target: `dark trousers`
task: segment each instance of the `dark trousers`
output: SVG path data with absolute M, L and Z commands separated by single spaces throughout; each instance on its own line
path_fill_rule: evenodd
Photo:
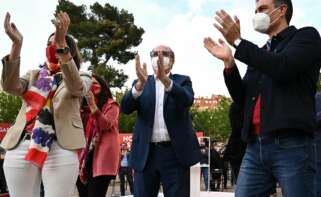
M 229 164 L 225 163 L 223 169 L 223 175 L 222 173 L 223 177 L 223 184 L 225 190 L 227 188 L 228 174 L 228 165 Z
M 148 159 L 144 170 L 140 172 L 135 171 L 134 178 L 134 197 L 157 197 L 161 182 L 164 194 L 165 197 L 189 197 L 190 186 L 189 169 L 188 167 L 183 167 L 178 160 L 171 145 L 157 145 L 151 144 Z
M 125 194 L 125 176 L 127 180 L 127 181 L 129 184 L 131 194 L 133 194 L 133 184 L 132 169 L 128 167 L 120 167 L 119 174 L 120 181 L 120 185 L 121 195 L 124 196 Z
M 211 174 L 210 189 L 212 191 L 220 191 L 221 184 L 222 170 L 223 169 L 211 169 Z
M 111 180 L 114 179 L 114 176 L 100 176 L 96 177 L 92 177 L 89 179 L 87 184 L 83 184 L 80 180 L 78 177 L 77 183 L 77 187 L 79 195 L 79 197 L 105 197 Z

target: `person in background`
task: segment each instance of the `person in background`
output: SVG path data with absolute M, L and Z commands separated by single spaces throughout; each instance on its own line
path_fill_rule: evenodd
M 119 172 L 120 186 L 121 196 L 124 196 L 125 194 L 125 176 L 126 178 L 128 183 L 129 183 L 130 192 L 132 195 L 134 191 L 133 184 L 133 174 L 132 169 L 129 162 L 130 160 L 130 151 L 126 143 L 124 143 L 121 148 L 120 167 Z
M 119 132 L 118 128 L 119 108 L 118 104 L 113 100 L 111 91 L 104 79 L 96 75 L 93 75 L 92 80 L 92 85 L 90 90 L 83 101 L 81 110 L 82 120 L 85 127 L 86 147 L 79 152 L 80 168 L 79 178 L 77 182 L 77 186 L 80 197 L 105 197 L 110 183 L 117 175 L 119 164 L 120 151 Z
M 208 191 L 208 185 L 209 171 L 209 167 L 202 166 L 203 165 L 208 165 L 209 157 L 209 148 L 208 150 L 209 143 L 206 143 L 205 139 L 203 138 L 200 145 L 201 153 L 202 155 L 200 163 L 201 164 L 201 176 L 203 176 L 204 183 L 205 187 L 205 191 Z
M 227 160 L 224 159 L 224 157 L 226 149 L 226 145 L 223 145 L 219 152 L 220 154 L 221 159 L 223 163 L 222 175 L 223 177 L 223 188 L 226 189 L 227 189 L 228 175 L 229 164 Z
M 10 13 L 6 14 L 4 25 L 6 33 L 13 42 L 10 54 L 2 59 L 3 67 L 1 79 L 1 84 L 4 91 L 8 93 L 22 98 L 22 105 L 14 125 L 9 129 L 0 145 L 7 150 L 4 161 L 4 171 L 10 196 L 15 197 L 39 197 L 41 180 L 43 181 L 44 188 L 46 197 L 63 197 L 71 195 L 78 176 L 79 163 L 76 150 L 85 146 L 85 140 L 83 128 L 80 115 L 80 108 L 81 100 L 87 93 L 91 85 L 91 76 L 86 73 L 80 73 L 79 71 L 81 60 L 77 45 L 73 38 L 67 34 L 70 22 L 68 14 L 64 12 L 59 12 L 54 23 L 56 31 L 48 39 L 47 46 L 44 51 L 46 53 L 47 61 L 40 69 L 30 70 L 24 75 L 19 78 L 20 66 L 20 54 L 23 40 L 23 36 L 18 30 L 15 24 L 10 22 Z
M 220 155 L 218 151 L 219 147 L 218 149 L 216 145 L 217 142 L 213 141 L 211 144 L 210 155 L 210 168 L 211 178 L 210 185 L 211 191 L 219 191 L 221 186 L 221 178 L 223 170 L 223 162 Z

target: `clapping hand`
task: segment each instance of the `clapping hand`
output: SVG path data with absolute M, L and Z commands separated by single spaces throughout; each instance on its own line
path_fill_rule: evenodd
M 12 41 L 14 43 L 19 44 L 21 45 L 23 40 L 23 36 L 22 35 L 17 28 L 15 24 L 10 22 L 10 19 L 11 17 L 9 13 L 7 13 L 5 17 L 4 26 L 6 34 L 7 34 Z
M 216 42 L 209 37 L 208 37 L 204 39 L 204 47 L 215 57 L 223 61 L 225 65 L 226 69 L 227 68 L 233 67 L 235 63 L 234 61 L 234 57 L 233 57 L 231 48 L 227 45 L 225 41 L 221 39 L 219 39 L 219 43 Z
M 171 81 L 167 75 L 166 72 L 163 59 L 163 54 L 161 53 L 160 52 L 159 57 L 157 62 L 158 68 L 156 73 L 156 77 L 162 82 L 166 89 L 167 88 L 170 86 Z
M 90 91 L 86 94 L 85 98 L 89 107 L 90 111 L 92 112 L 90 113 L 94 113 L 98 108 L 96 104 L 95 97 L 93 93 L 91 92 L 93 91 Z
M 232 17 L 223 10 L 221 10 L 216 12 L 215 20 L 218 22 L 213 24 L 222 34 L 226 40 L 230 45 L 233 45 L 236 39 L 241 38 L 240 27 L 240 20 L 235 16 L 233 21 Z
M 163 81 L 161 80 L 163 79 L 167 76 L 166 75 L 164 68 L 163 54 L 161 52 L 158 57 L 158 59 L 157 64 L 158 68 L 156 72 L 156 76 L 159 80 Z
M 17 28 L 15 24 L 10 22 L 10 19 L 11 17 L 9 13 L 7 13 L 5 17 L 4 26 L 6 34 L 7 34 L 12 41 L 13 43 L 10 55 L 9 56 L 9 61 L 18 59 L 20 56 L 21 46 L 22 48 L 23 37 L 22 35 Z
M 136 74 L 138 78 L 137 84 L 136 82 L 135 87 L 137 91 L 141 91 L 143 88 L 147 80 L 148 76 L 146 62 L 145 64 L 144 62 L 142 67 L 140 61 L 140 56 L 138 55 L 136 55 L 135 59 L 136 73 Z
M 56 20 L 54 20 L 54 24 L 56 29 L 55 34 L 55 43 L 57 46 L 57 48 L 63 48 L 67 46 L 67 44 L 65 38 L 66 34 L 67 34 L 70 23 L 70 19 L 67 13 L 65 12 L 60 11 L 57 15 Z

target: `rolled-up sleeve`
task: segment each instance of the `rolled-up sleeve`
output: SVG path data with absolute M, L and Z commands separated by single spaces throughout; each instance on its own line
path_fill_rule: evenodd
M 1 84 L 3 91 L 16 96 L 21 96 L 26 91 L 28 87 L 29 81 L 30 72 L 29 72 L 25 75 L 21 77 L 20 76 L 20 58 L 17 59 L 12 61 L 9 61 L 9 54 L 2 59 L 3 68 L 1 78 Z

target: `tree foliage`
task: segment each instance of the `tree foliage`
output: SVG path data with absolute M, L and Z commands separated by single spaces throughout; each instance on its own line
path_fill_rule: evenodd
M 123 133 L 131 133 L 133 130 L 136 120 L 136 112 L 134 112 L 129 115 L 123 114 L 125 113 L 120 113 L 119 120 L 119 131 Z M 120 103 L 122 98 L 124 94 L 125 93 L 117 93 L 116 96 L 116 100 L 119 104 Z
M 21 107 L 22 101 L 20 97 L 13 96 L 0 91 L 0 122 L 5 123 L 12 123 L 14 122 L 19 111 Z
M 217 106 L 213 109 L 208 109 L 201 111 L 200 111 L 195 108 L 192 109 L 193 125 L 194 128 L 199 131 L 204 131 L 206 136 L 209 136 L 214 139 L 217 140 L 225 142 L 228 138 L 231 131 L 231 129 L 229 119 L 229 110 L 231 102 L 231 99 L 226 97 L 222 97 Z
M 118 63 L 125 64 L 136 56 L 136 52 L 131 50 L 132 48 L 137 46 L 141 43 L 144 30 L 134 24 L 134 16 L 123 9 L 119 10 L 118 8 L 107 3 L 102 5 L 97 2 L 90 6 L 89 12 L 84 4 L 78 6 L 67 0 L 60 0 L 55 12 L 64 11 L 69 14 L 71 21 L 69 29 L 70 34 L 76 37 L 80 51 L 84 61 L 88 61 L 92 64 L 89 69 L 95 73 L 104 77 L 109 83 L 111 87 L 122 87 L 128 78 L 122 70 L 114 68 L 110 63 L 110 59 L 117 61 Z

